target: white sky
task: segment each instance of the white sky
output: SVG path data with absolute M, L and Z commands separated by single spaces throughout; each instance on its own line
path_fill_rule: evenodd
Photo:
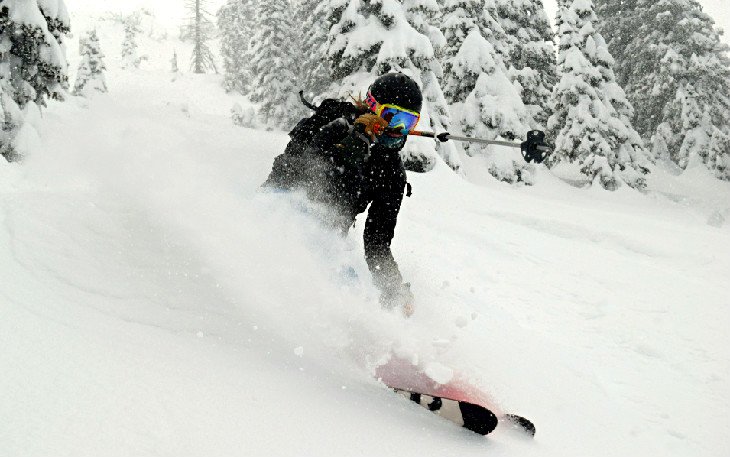
M 129 11 L 143 7 L 151 10 L 156 13 L 161 22 L 165 22 L 170 26 L 176 27 L 183 21 L 185 0 L 155 0 L 151 2 L 147 0 L 66 0 L 67 5 L 72 14 L 76 11 L 87 11 L 101 13 L 109 10 L 122 11 Z M 715 19 L 716 23 L 726 31 L 730 32 L 730 0 L 699 0 L 705 10 Z M 549 16 L 554 20 L 556 8 L 556 0 L 543 0 Z M 209 12 L 215 12 L 226 0 L 207 0 Z M 730 43 L 730 38 L 727 33 L 724 37 L 725 42 Z

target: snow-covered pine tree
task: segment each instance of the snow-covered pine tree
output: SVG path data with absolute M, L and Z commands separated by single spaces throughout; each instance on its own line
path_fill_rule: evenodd
M 47 29 L 54 37 L 59 45 L 63 47 L 65 37 L 70 31 L 70 20 L 67 8 L 63 0 L 37 0 L 38 7 L 46 22 Z
M 498 55 L 504 62 L 509 59 L 509 54 L 510 50 L 509 43 L 509 39 L 498 18 L 497 0 L 481 0 L 482 8 L 476 19 L 482 36 L 490 42 Z
M 66 50 L 65 43 L 65 37 L 71 32 L 70 16 L 63 0 L 38 0 L 38 6 L 46 22 L 49 31 L 53 36 L 65 55 Z M 68 78 L 64 78 L 61 82 L 61 86 L 66 92 L 69 88 Z M 55 94 L 55 98 L 64 96 L 60 92 Z M 63 73 L 68 74 L 67 65 Z
M 434 46 L 431 39 L 437 30 L 430 26 L 429 15 L 439 10 L 435 2 L 422 1 L 402 2 L 395 0 L 349 0 L 339 19 L 330 30 L 328 52 L 332 75 L 340 96 L 360 94 L 376 77 L 391 71 L 400 71 L 412 77 L 424 91 L 426 101 L 423 111 L 423 128 L 439 128 L 438 122 L 446 128 L 448 115 L 443 102 L 438 101 L 440 89 L 432 78 L 440 70 L 433 66 L 435 62 Z M 401 154 L 408 169 L 415 171 L 428 171 L 436 164 L 435 145 L 424 142 L 411 141 Z M 453 168 L 458 167 L 458 162 L 447 148 L 442 153 Z
M 442 29 L 446 42 L 440 51 L 440 58 L 444 71 L 442 78 L 442 85 L 447 101 L 451 104 L 464 101 L 475 85 L 478 77 L 476 73 L 461 70 L 452 59 L 457 55 L 468 35 L 476 30 L 480 36 L 479 27 L 475 18 L 480 8 L 480 2 L 476 0 L 447 0 L 442 8 Z
M 594 27 L 602 35 L 608 46 L 610 52 L 616 63 L 615 70 L 617 81 L 621 87 L 626 87 L 627 79 L 633 69 L 631 62 L 634 45 L 631 44 L 637 36 L 637 32 L 641 25 L 641 19 L 637 5 L 637 0 L 594 0 L 595 10 L 598 20 Z M 631 95 L 627 93 L 631 102 Z
M 343 12 L 348 4 L 348 0 L 302 0 L 299 4 L 297 17 L 304 19 L 300 30 L 300 37 L 301 49 L 306 50 L 302 55 L 302 63 L 299 81 L 299 85 L 309 98 L 317 98 L 329 91 L 333 82 L 328 54 L 328 38 L 331 28 L 339 22 Z
M 535 122 L 533 127 L 544 130 L 549 114 L 548 107 L 552 91 L 557 81 L 555 52 L 553 40 L 553 32 L 542 0 L 496 0 L 498 21 L 506 33 L 508 49 L 505 65 L 512 73 L 511 78 L 519 83 L 522 90 L 522 98 Z
M 342 90 L 347 94 L 355 90 L 359 90 L 375 77 L 394 70 L 403 71 L 414 66 L 412 60 L 432 58 L 433 49 L 429 38 L 420 33 L 409 24 L 402 5 L 398 0 L 350 0 L 343 11 L 339 21 L 330 29 L 328 51 L 333 77 L 340 84 L 346 86 Z
M 191 59 L 191 67 L 194 73 L 202 74 L 211 69 L 217 73 L 217 69 L 213 55 L 207 43 L 213 38 L 215 31 L 215 26 L 213 22 L 210 18 L 210 13 L 206 10 L 207 0 L 186 0 L 186 6 L 189 16 L 182 30 L 182 37 L 191 39 L 193 43 L 193 51 Z
M 438 27 L 434 25 L 440 21 L 441 17 L 440 8 L 436 0 L 403 0 L 407 19 L 416 31 L 429 38 L 433 48 L 430 58 L 418 59 L 413 62 L 414 66 L 420 73 L 420 78 L 424 100 L 424 106 L 419 128 L 436 132 L 447 132 L 451 130 L 451 115 L 439 79 L 443 74 L 443 69 L 437 57 L 438 52 L 446 43 L 445 37 Z M 459 171 L 462 165 L 455 142 L 436 142 L 435 149 L 444 161 L 455 171 Z M 430 157 L 430 149 L 434 145 L 423 142 L 410 142 L 407 147 L 429 148 L 429 149 L 412 155 Z
M 141 26 L 141 16 L 139 10 L 122 18 L 125 36 L 122 45 L 122 56 L 123 68 L 137 68 L 139 65 L 141 60 L 137 54 L 137 35 L 142 31 Z
M 451 105 L 452 121 L 459 126 L 460 133 L 483 138 L 513 140 L 524 137 L 529 129 L 528 113 L 517 89 L 508 76 L 503 61 L 495 47 L 482 33 L 482 24 L 494 22 L 494 18 L 484 20 L 489 11 L 481 0 L 447 0 L 443 9 L 443 30 L 447 41 L 441 53 L 444 72 L 442 83 L 447 100 Z M 513 183 L 522 181 L 529 184 L 532 180 L 532 167 L 526 165 L 515 151 L 472 144 L 463 144 L 464 151 L 470 156 L 483 155 L 490 173 L 500 180 Z M 506 49 L 506 44 L 500 41 L 497 46 Z M 491 33 L 489 38 L 496 39 L 499 34 Z
M 256 128 L 256 113 L 254 108 L 250 106 L 243 108 L 239 103 L 235 103 L 231 110 L 231 115 L 234 125 L 251 128 Z
M 63 42 L 64 35 L 70 31 L 70 20 L 63 0 L 50 0 L 23 2 L 0 0 L 0 155 L 9 160 L 19 159 L 25 151 L 18 150 L 17 145 L 23 143 L 23 136 L 34 135 L 32 126 L 25 122 L 27 118 L 37 117 L 40 106 L 45 106 L 47 98 L 61 98 L 65 88 L 68 84 L 67 67 Z
M 664 0 L 658 1 L 636 0 L 625 5 L 625 13 L 633 30 L 627 31 L 608 18 L 601 23 L 602 29 L 611 31 L 611 48 L 624 48 L 618 63 L 620 81 L 624 82 L 628 97 L 636 109 L 634 124 L 646 141 L 651 141 L 654 156 L 670 159 L 683 169 L 693 162 L 702 162 L 721 179 L 730 180 L 730 150 L 724 147 L 730 134 L 730 62 L 727 45 L 722 43 L 712 18 L 704 12 L 697 0 Z M 605 5 L 606 14 L 613 12 Z
M 224 79 L 223 83 L 225 90 L 229 92 L 233 91 L 245 94 L 249 93 L 251 76 L 247 56 L 249 45 L 255 25 L 255 11 L 256 5 L 254 0 L 227 0 L 217 13 L 217 19 L 221 40 L 221 54 L 223 59 Z
M 266 0 L 258 3 L 256 16 L 261 19 L 251 41 L 250 56 L 251 71 L 253 78 L 251 100 L 260 104 L 259 115 L 261 122 L 271 129 L 289 129 L 303 116 L 303 107 L 298 98 L 298 90 L 295 85 L 296 80 L 295 71 L 300 50 L 295 39 L 291 6 L 288 0 Z
M 616 190 L 623 182 L 634 188 L 645 188 L 646 154 L 639 136 L 631 125 L 632 108 L 623 91 L 616 82 L 612 68 L 614 62 L 602 37 L 592 26 L 597 20 L 591 0 L 560 0 L 557 20 L 559 43 L 558 72 L 560 79 L 553 93 L 553 113 L 548 122 L 549 137 L 555 139 L 555 149 L 549 163 L 567 162 L 578 163 L 581 172 L 593 182 L 599 182 L 605 189 Z
M 81 58 L 73 91 L 75 95 L 87 96 L 95 92 L 99 92 L 103 93 L 107 92 L 107 87 L 104 72 L 107 70 L 103 61 L 104 55 L 101 50 L 98 36 L 96 30 L 89 30 L 80 40 L 80 56 Z
M 76 82 L 74 87 L 73 94 L 79 96 L 88 96 L 90 93 L 85 93 L 84 88 L 86 87 L 86 83 L 91 79 L 91 71 L 89 63 L 86 59 L 82 58 L 77 69 Z

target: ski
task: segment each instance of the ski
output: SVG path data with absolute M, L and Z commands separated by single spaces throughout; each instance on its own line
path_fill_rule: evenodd
M 480 435 L 487 435 L 493 432 L 500 423 L 506 423 L 519 430 L 531 436 L 535 435 L 536 429 L 533 423 L 524 417 L 508 414 L 499 418 L 490 410 L 480 405 L 464 401 L 459 401 L 447 398 L 437 397 L 401 389 L 393 388 L 393 391 L 426 408 L 443 418 Z
M 507 414 L 502 418 L 506 421 L 510 423 L 513 427 L 526 433 L 533 437 L 535 436 L 536 430 L 535 425 L 529 420 L 521 416 L 516 415 L 512 414 Z

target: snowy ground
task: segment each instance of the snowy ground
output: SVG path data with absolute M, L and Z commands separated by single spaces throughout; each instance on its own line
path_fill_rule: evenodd
M 109 96 L 51 104 L 43 119 L 40 143 L 24 165 L 0 163 L 0 393 L 0 456 L 90 455 L 341 456 L 359 455 L 474 456 L 725 456 L 730 442 L 725 430 L 730 423 L 730 187 L 695 169 L 678 178 L 668 171 L 654 174 L 649 195 L 576 188 L 542 170 L 534 188 L 513 188 L 473 174 L 468 182 L 442 166 L 427 175 L 410 175 L 415 195 L 405 202 L 393 249 L 417 297 L 417 312 L 410 320 L 380 310 L 362 256 L 360 230 L 345 241 L 325 231 L 280 196 L 260 194 L 257 189 L 287 139 L 283 134 L 234 128 L 227 113 L 235 100 L 221 92 L 217 76 L 172 75 L 166 71 L 174 40 L 150 39 L 143 44 L 151 60 L 138 72 L 119 71 L 115 24 L 101 29 L 110 67 Z M 369 364 L 393 349 L 464 372 L 498 399 L 504 408 L 534 419 L 539 431 L 535 441 L 501 430 L 486 439 L 466 432 L 395 395 L 369 377 Z M 351 265 L 361 280 L 345 281 L 340 271 Z

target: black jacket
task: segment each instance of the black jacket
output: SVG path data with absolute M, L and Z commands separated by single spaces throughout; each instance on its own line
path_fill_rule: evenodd
M 375 143 L 353 126 L 354 117 L 348 116 L 327 124 L 306 143 L 293 138 L 285 153 L 276 158 L 272 171 L 264 186 L 285 189 L 303 189 L 311 200 L 327 205 L 332 211 L 331 219 L 325 222 L 345 232 L 352 226 L 357 215 L 369 209 L 365 225 L 364 237 L 365 257 L 375 283 L 384 293 L 395 293 L 402 285 L 403 280 L 390 248 L 407 182 L 405 170 L 398 149 L 387 148 Z

